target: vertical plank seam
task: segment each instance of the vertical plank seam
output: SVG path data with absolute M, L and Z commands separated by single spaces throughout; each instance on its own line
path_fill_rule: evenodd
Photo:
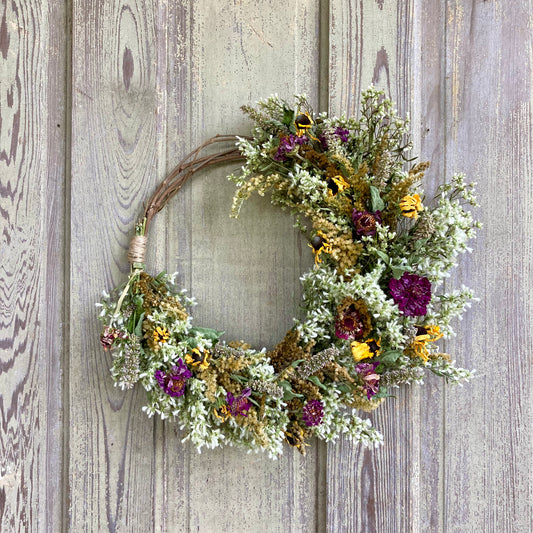
M 332 22 L 331 17 L 330 0 L 320 0 L 319 13 L 319 58 L 318 101 L 320 110 L 330 112 L 330 63 L 331 59 L 330 54 L 330 35 Z M 328 514 L 328 493 L 327 482 L 328 478 L 327 474 L 328 462 L 328 446 L 322 443 L 318 446 L 316 472 L 317 470 L 316 483 L 316 533 L 322 533 L 322 530 L 327 530 L 328 524 L 327 518 Z
M 70 500 L 70 449 L 69 445 L 70 435 L 70 396 L 69 392 L 70 374 L 70 323 L 71 319 L 70 304 L 71 267 L 70 262 L 71 252 L 71 184 L 72 121 L 72 96 L 73 84 L 72 80 L 73 70 L 72 58 L 73 54 L 73 0 L 65 0 L 65 75 L 64 89 L 65 97 L 65 108 L 64 113 L 65 119 L 64 158 L 64 193 L 63 204 L 65 216 L 64 221 L 64 249 L 63 268 L 64 292 L 62 316 L 63 326 L 63 351 L 61 355 L 62 371 L 61 387 L 62 405 L 62 434 L 61 438 L 62 454 L 61 481 L 61 531 L 65 533 L 69 531 L 70 514 L 69 510 Z
M 441 76 L 440 84 L 443 91 L 441 97 L 442 101 L 444 125 L 443 132 L 443 154 L 442 158 L 443 164 L 443 178 L 445 182 L 447 181 L 446 170 L 448 166 L 447 161 L 448 148 L 447 144 L 448 134 L 448 102 L 447 97 L 448 87 L 446 73 L 448 58 L 448 31 L 447 16 L 449 8 L 449 0 L 445 0 L 443 4 L 444 13 L 442 19 L 442 26 L 444 51 L 441 55 L 442 66 L 440 70 Z M 441 505 L 442 510 L 441 515 L 441 531 L 445 533 L 447 520 L 446 517 L 446 466 L 446 416 L 447 394 L 447 386 L 444 382 L 442 398 L 441 416 L 442 454 L 441 460 L 442 468 L 442 476 L 440 481 Z M 446 293 L 447 285 L 446 278 L 443 282 L 443 289 Z M 447 342 L 443 342 L 445 351 L 447 353 Z
M 330 31 L 331 25 L 330 0 L 320 0 L 319 13 L 319 50 L 318 59 L 319 63 L 318 94 L 319 111 L 329 111 L 329 88 L 330 78 L 329 74 L 330 66 Z
M 194 21 L 194 2 L 190 2 L 188 21 L 189 25 L 188 32 L 189 51 L 188 60 L 188 74 L 189 78 L 188 89 L 188 118 L 188 138 L 190 148 L 197 139 L 193 138 L 193 130 L 191 123 L 193 112 L 192 105 L 193 101 L 193 59 L 194 39 L 193 35 Z M 191 443 L 185 444 L 181 441 L 182 451 L 185 455 L 184 470 L 187 474 L 186 481 L 187 498 L 186 521 L 187 532 L 191 532 L 191 454 L 195 452 Z M 192 294 L 192 284 L 194 268 L 193 259 L 193 245 L 194 233 L 191 226 L 189 241 L 188 256 L 189 271 L 187 283 L 188 285 L 189 294 Z M 190 183 L 187 191 L 189 205 L 192 205 L 193 199 L 193 187 Z M 180 431 L 180 441 L 182 436 Z

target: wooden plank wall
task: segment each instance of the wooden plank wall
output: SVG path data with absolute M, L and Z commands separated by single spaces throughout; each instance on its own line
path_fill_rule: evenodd
M 271 0 L 197 1 L 1 0 L 0 17 L 0 531 L 336 532 L 532 532 L 533 462 L 531 373 L 532 355 L 532 59 L 532 0 Z M 149 192 L 187 151 L 215 133 L 246 133 L 249 124 L 237 108 L 274 92 L 286 97 L 305 90 L 316 107 L 336 113 L 356 113 L 360 92 L 372 82 L 383 88 L 411 118 L 416 154 L 434 163 L 426 181 L 429 190 L 459 170 L 479 182 L 480 217 L 485 224 L 474 250 L 446 286 L 472 285 L 481 300 L 458 327 L 459 337 L 445 346 L 465 366 L 477 369 L 478 378 L 459 389 L 429 377 L 424 387 L 403 390 L 371 417 L 386 437 L 386 446 L 372 452 L 342 441 L 332 447 L 317 443 L 305 458 L 289 449 L 278 462 L 228 449 L 197 455 L 172 424 L 146 418 L 140 410 L 144 394 L 115 389 L 108 374 L 109 356 L 100 351 L 94 306 L 101 290 L 122 282 L 128 270 L 125 254 L 134 223 Z M 257 198 L 245 205 L 239 222 L 227 218 L 233 190 L 221 169 L 194 178 L 153 225 L 149 263 L 152 269 L 179 270 L 181 284 L 197 297 L 196 322 L 226 330 L 228 337 L 271 347 L 281 338 L 297 311 L 300 294 L 298 276 L 311 264 L 307 246 L 286 216 Z

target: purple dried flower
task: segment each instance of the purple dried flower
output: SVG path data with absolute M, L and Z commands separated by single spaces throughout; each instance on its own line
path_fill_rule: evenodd
M 171 367 L 170 371 L 166 373 L 160 370 L 157 370 L 154 375 L 161 388 L 163 389 L 165 393 L 173 397 L 178 397 L 184 395 L 187 380 L 193 375 L 180 357 L 177 362 L 178 364 Z
M 377 224 L 381 224 L 382 221 L 381 216 L 381 211 L 371 212 L 354 210 L 352 215 L 352 219 L 355 229 L 357 236 L 372 236 L 376 234 L 377 228 Z
M 360 339 L 368 336 L 371 330 L 371 318 L 365 303 L 362 299 L 354 300 L 351 298 L 345 298 L 337 308 L 337 315 L 335 323 L 335 336 L 342 339 L 353 340 Z
M 251 388 L 245 388 L 238 397 L 234 397 L 231 392 L 227 392 L 227 402 L 229 407 L 229 411 L 232 416 L 236 416 L 239 415 L 243 416 L 247 416 L 247 412 L 251 407 L 252 405 L 247 398 L 251 395 Z
M 358 363 L 355 367 L 355 371 L 359 374 L 363 381 L 363 386 L 369 400 L 378 392 L 379 388 L 379 381 L 381 376 L 374 371 L 380 363 L 378 362 L 374 362 L 372 363 Z
M 407 316 L 424 316 L 427 312 L 427 305 L 431 299 L 431 284 L 428 278 L 405 272 L 399 280 L 392 278 L 389 283 L 390 294 L 402 313 Z
M 334 132 L 334 133 L 341 141 L 342 142 L 348 142 L 349 138 L 350 131 L 347 129 L 341 127 L 337 127 Z
M 306 143 L 309 141 L 308 137 L 304 135 L 299 137 L 295 135 L 289 134 L 289 135 L 281 138 L 276 154 L 273 157 L 274 160 L 279 161 L 286 161 L 287 157 L 286 158 L 287 154 L 294 150 L 297 145 L 301 145 Z
M 303 409 L 302 420 L 308 427 L 320 425 L 323 421 L 324 411 L 322 401 L 314 399 L 307 402 Z

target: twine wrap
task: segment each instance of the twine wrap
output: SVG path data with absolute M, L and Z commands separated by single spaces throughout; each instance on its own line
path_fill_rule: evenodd
M 147 242 L 147 237 L 143 235 L 136 235 L 131 239 L 128 251 L 128 261 L 133 267 L 140 266 L 143 268 L 145 261 L 146 250 Z

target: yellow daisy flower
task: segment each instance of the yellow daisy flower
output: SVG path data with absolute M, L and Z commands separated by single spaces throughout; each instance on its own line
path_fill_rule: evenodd
M 337 175 L 327 180 L 328 194 L 329 197 L 334 197 L 338 194 L 349 188 L 350 186 L 341 175 Z
M 201 370 L 204 370 L 209 367 L 208 358 L 210 354 L 208 350 L 201 351 L 197 348 L 191 349 L 191 353 L 187 353 L 185 357 L 185 362 L 189 365 L 197 368 Z
M 167 342 L 170 336 L 170 335 L 166 327 L 162 327 L 158 326 L 153 330 L 153 337 L 155 342 L 157 343 L 161 343 L 162 344 Z
M 414 351 L 415 355 L 421 358 L 425 361 L 428 361 L 429 355 L 429 351 L 426 345 L 430 342 L 435 342 L 444 336 L 440 331 L 439 326 L 433 325 L 428 326 L 417 326 L 417 334 L 414 341 L 411 345 L 412 350 Z
M 315 266 L 322 262 L 320 258 L 321 253 L 331 254 L 332 250 L 332 247 L 326 234 L 319 230 L 308 245 L 312 250 L 315 257 Z
M 297 115 L 295 119 L 294 123 L 296 130 L 296 134 L 299 138 L 306 133 L 306 131 L 310 129 L 314 123 L 308 111 Z
M 415 194 L 413 195 L 407 195 L 403 197 L 399 204 L 403 216 L 410 218 L 418 219 L 418 213 L 423 210 L 423 206 L 419 194 Z

